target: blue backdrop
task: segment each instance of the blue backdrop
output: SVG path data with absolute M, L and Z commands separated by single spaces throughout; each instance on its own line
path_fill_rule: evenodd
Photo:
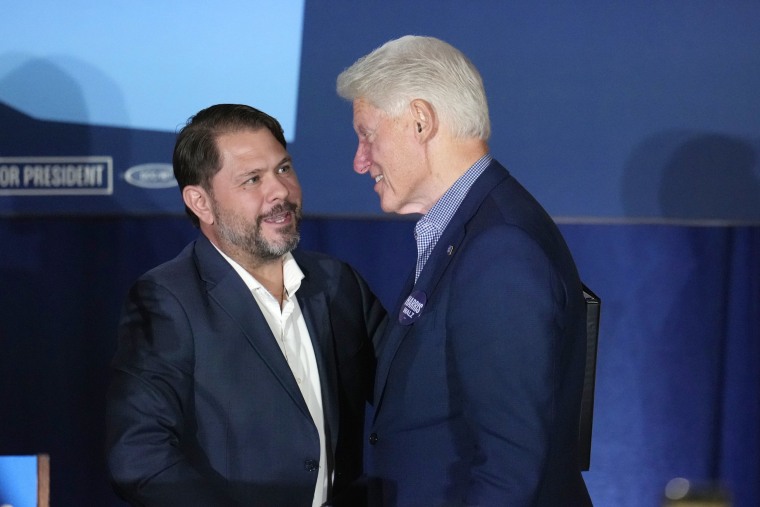
M 587 225 L 562 225 L 585 282 L 603 297 L 591 466 L 585 476 L 596 506 L 647 507 L 655 506 L 667 480 L 677 476 L 725 483 L 734 490 L 737 506 L 755 506 L 760 495 L 760 270 L 760 227 L 722 227 Z M 184 218 L 20 218 L 0 222 L 2 301 L 0 308 L 0 402 L 4 412 L 0 422 L 0 454 L 51 453 L 51 496 L 57 505 L 107 505 L 114 500 L 107 485 L 102 454 L 104 393 L 119 307 L 130 282 L 147 269 L 175 255 L 197 233 Z M 311 219 L 304 224 L 302 247 L 334 253 L 357 267 L 386 304 L 391 304 L 415 256 L 411 221 L 372 219 Z
M 302 32 L 280 36 L 301 38 L 297 115 L 290 146 L 304 189 L 309 217 L 304 225 L 302 247 L 333 253 L 357 266 L 386 304 L 391 303 L 415 256 L 411 221 L 381 215 L 368 178 L 350 172 L 354 143 L 349 107 L 334 95 L 334 79 L 341 69 L 387 39 L 407 33 L 439 35 L 465 50 L 482 70 L 491 104 L 494 128 L 493 151 L 558 219 L 586 283 L 603 299 L 591 468 L 585 475 L 596 506 L 635 507 L 656 506 L 666 481 L 679 475 L 732 488 L 736 507 L 757 505 L 760 494 L 760 204 L 758 157 L 760 134 L 760 4 L 736 0 L 718 3 L 586 2 L 582 7 L 516 2 L 393 1 L 378 3 L 308 0 L 303 5 Z M 4 53 L 0 44 L 0 309 L 0 454 L 51 453 L 51 500 L 57 505 L 119 505 L 108 486 L 103 463 L 103 398 L 120 305 L 130 283 L 142 272 L 175 255 L 196 233 L 182 215 L 177 187 L 164 177 L 174 140 L 174 131 L 44 118 L 7 96 L 9 83 L 52 101 L 63 90 L 91 90 L 60 69 L 61 58 L 35 54 L 32 67 L 18 52 Z M 75 167 L 98 164 L 112 175 L 111 192 L 71 175 L 70 185 L 52 186 L 52 170 L 65 156 Z M 268 47 L 238 47 L 237 53 L 276 52 L 280 42 L 275 38 Z M 191 55 L 167 55 L 167 62 L 193 63 Z M 226 77 L 209 71 L 204 79 L 214 83 Z M 227 7 L 234 16 L 242 4 L 230 2 Z M 176 80 L 175 90 L 195 84 Z M 13 165 L 18 166 L 18 186 L 13 181 Z M 24 165 L 33 166 L 24 185 Z M 271 112 L 270 103 L 252 103 Z

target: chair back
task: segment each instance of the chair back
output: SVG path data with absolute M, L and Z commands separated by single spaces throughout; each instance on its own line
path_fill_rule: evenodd
M 587 472 L 590 467 L 591 444 L 592 434 L 595 384 L 599 327 L 601 303 L 600 298 L 584 285 L 583 290 L 586 306 L 586 359 L 584 380 L 579 423 L 579 433 L 580 469 Z

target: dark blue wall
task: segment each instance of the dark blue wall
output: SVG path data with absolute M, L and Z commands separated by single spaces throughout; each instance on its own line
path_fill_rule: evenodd
M 584 475 L 597 506 L 648 507 L 656 504 L 666 482 L 676 476 L 727 483 L 736 493 L 736 506 L 754 506 L 760 495 L 760 273 L 760 227 L 698 227 L 565 224 L 561 226 L 574 254 L 584 281 L 603 298 L 591 470 Z M 174 256 L 197 233 L 184 218 L 19 218 L 0 222 L 0 407 L 0 454 L 50 453 L 52 457 L 52 497 L 57 505 L 106 505 L 113 499 L 106 481 L 102 456 L 103 400 L 109 361 L 114 348 L 119 307 L 130 282 L 143 271 Z M 411 222 L 396 220 L 311 219 L 304 224 L 302 247 L 330 252 L 357 266 L 387 306 L 391 304 L 415 257 Z

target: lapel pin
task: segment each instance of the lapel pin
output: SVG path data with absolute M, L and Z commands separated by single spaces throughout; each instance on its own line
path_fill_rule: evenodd
M 447 253 L 450 257 L 452 255 L 454 248 L 454 246 L 453 245 L 449 245 L 447 249 Z

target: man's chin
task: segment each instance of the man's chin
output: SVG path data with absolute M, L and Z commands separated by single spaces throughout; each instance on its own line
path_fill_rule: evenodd
M 295 249 L 300 240 L 300 235 L 294 230 L 287 234 L 279 234 L 276 238 L 270 237 L 263 238 L 267 246 L 267 250 L 272 254 L 281 256 Z
M 266 241 L 275 243 L 286 242 L 288 241 L 290 237 L 295 236 L 299 234 L 296 221 L 284 224 L 278 224 L 264 223 L 260 229 L 260 233 Z
M 386 213 L 394 213 L 398 214 L 399 212 L 397 204 L 389 201 L 391 200 L 383 199 L 381 197 L 380 204 L 381 210 Z

